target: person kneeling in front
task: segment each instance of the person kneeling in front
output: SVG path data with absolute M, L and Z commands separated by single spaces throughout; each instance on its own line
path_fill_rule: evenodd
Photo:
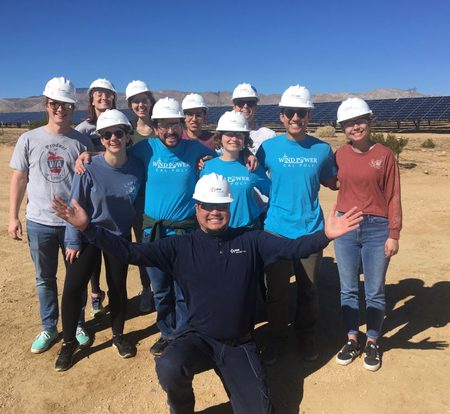
M 276 236 L 263 231 L 240 228 L 229 228 L 231 193 L 227 180 L 221 176 L 213 173 L 204 176 L 197 182 L 193 197 L 196 201 L 195 211 L 200 228 L 193 233 L 163 239 L 150 243 L 132 243 L 88 222 L 88 218 L 76 201 L 72 201 L 73 208 L 60 198 L 55 198 L 53 205 L 57 215 L 78 228 L 91 242 L 101 249 L 113 253 L 119 260 L 137 265 L 156 266 L 172 274 L 179 283 L 187 302 L 189 329 L 172 341 L 156 361 L 156 370 L 160 384 L 167 394 L 171 414 L 194 413 L 195 400 L 192 385 L 194 375 L 209 369 L 216 369 L 227 391 L 235 414 L 251 414 L 272 413 L 273 409 L 265 380 L 264 370 L 251 334 L 253 329 L 258 276 L 265 266 L 278 260 L 300 258 L 324 248 L 331 240 L 357 228 L 362 213 L 353 209 L 338 218 L 334 207 L 325 224 L 325 230 L 293 240 Z

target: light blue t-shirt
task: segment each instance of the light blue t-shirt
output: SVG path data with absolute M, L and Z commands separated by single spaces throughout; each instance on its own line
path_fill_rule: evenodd
M 137 143 L 129 149 L 129 153 L 139 158 L 144 164 L 147 173 L 145 189 L 145 196 L 144 211 L 146 215 L 158 220 L 167 220 L 180 221 L 194 215 L 195 209 L 195 203 L 192 197 L 198 176 L 197 171 L 197 166 L 199 159 L 206 155 L 215 156 L 215 153 L 203 145 L 195 141 L 181 140 L 176 147 L 170 148 L 164 145 L 160 139 L 147 139 Z
M 85 165 L 87 171 L 82 175 L 74 175 L 70 200 L 75 198 L 86 211 L 92 223 L 97 224 L 109 230 L 114 234 L 126 237 L 130 236 L 131 227 L 136 215 L 135 202 L 139 192 L 145 176 L 144 168 L 140 160 L 130 156 L 122 167 L 113 167 L 105 161 L 103 153 L 93 157 L 91 163 Z M 80 249 L 83 238 L 81 233 L 72 226 L 67 223 L 65 235 L 65 243 L 67 248 Z
M 262 167 L 269 171 L 272 182 L 272 187 L 270 195 L 270 202 L 264 226 L 265 230 L 293 239 L 323 229 L 324 221 L 318 197 L 321 182 L 336 176 L 337 172 L 331 147 L 326 143 L 308 134 L 304 140 L 297 142 L 288 139 L 286 135 L 281 135 L 263 142 L 257 153 L 257 157 Z
M 225 161 L 219 158 L 215 158 L 206 162 L 205 166 L 201 172 L 201 176 L 212 173 L 223 175 L 228 181 L 230 185 L 233 198 L 230 208 L 231 217 L 230 218 L 230 227 L 236 228 L 239 227 L 244 227 L 252 223 L 261 213 L 261 209 L 255 199 L 254 192 L 255 186 L 263 195 L 269 195 L 270 189 L 270 181 L 260 165 L 254 172 L 250 172 L 241 159 L 234 161 Z

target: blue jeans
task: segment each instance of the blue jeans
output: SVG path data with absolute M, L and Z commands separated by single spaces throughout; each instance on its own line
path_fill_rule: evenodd
M 59 250 L 64 251 L 64 242 L 65 226 L 48 226 L 27 220 L 27 235 L 31 256 L 35 267 L 36 275 L 36 285 L 40 308 L 40 314 L 43 330 L 51 330 L 56 329 L 59 315 L 58 305 L 57 276 L 58 258 Z
M 163 338 L 172 339 L 187 329 L 188 310 L 184 298 L 183 294 L 178 284 L 170 274 L 166 273 L 155 267 L 147 267 L 146 270 L 151 283 L 151 287 L 154 295 L 154 301 L 157 314 L 157 326 L 160 331 Z M 143 242 L 148 242 L 149 234 L 143 233 Z
M 367 338 L 378 339 L 381 333 L 382 326 L 385 313 L 385 279 L 389 260 L 385 255 L 385 243 L 389 234 L 388 222 L 387 218 L 365 214 L 359 228 L 335 240 L 334 245 L 341 286 L 341 304 L 344 322 L 347 333 L 357 335 L 359 331 L 359 277 L 361 264 L 364 275 L 365 298 L 366 304 Z
M 65 226 L 48 226 L 27 220 L 27 234 L 30 252 L 35 267 L 36 277 L 36 287 L 38 295 L 40 308 L 40 314 L 43 330 L 50 330 L 57 329 L 57 325 L 59 314 L 58 301 L 57 278 L 58 259 L 59 249 L 64 254 L 64 244 Z M 84 307 L 80 315 L 79 324 L 84 323 Z M 86 299 L 86 292 L 84 292 L 83 302 L 85 305 Z

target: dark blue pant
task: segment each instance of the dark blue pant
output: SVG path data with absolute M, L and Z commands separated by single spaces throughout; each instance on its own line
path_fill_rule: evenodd
M 260 414 L 273 413 L 273 407 L 269 399 L 264 370 L 260 361 L 255 343 L 251 341 L 242 345 L 230 346 L 195 332 L 187 332 L 170 343 L 160 358 L 156 358 L 156 370 L 161 387 L 166 391 L 171 414 L 193 414 L 195 401 L 192 385 L 194 375 L 213 368 L 219 375 L 230 398 L 234 414 Z

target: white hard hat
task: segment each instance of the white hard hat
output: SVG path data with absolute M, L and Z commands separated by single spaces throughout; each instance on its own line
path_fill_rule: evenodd
M 220 118 L 217 125 L 216 131 L 223 131 L 248 132 L 250 131 L 248 125 L 247 120 L 241 112 L 231 111 L 226 111 Z
M 279 106 L 284 107 L 303 108 L 310 109 L 314 108 L 311 98 L 310 91 L 306 87 L 298 85 L 288 87 L 283 93 L 279 105 Z
M 47 97 L 58 101 L 72 103 L 76 103 L 76 91 L 75 87 L 71 81 L 62 77 L 54 77 L 48 81 L 42 94 Z
M 150 92 L 150 90 L 145 82 L 138 80 L 133 80 L 127 85 L 125 93 L 126 95 L 126 100 L 134 96 L 144 92 Z
M 116 96 L 116 91 L 113 84 L 108 80 L 103 78 L 99 78 L 99 79 L 94 80 L 91 84 L 88 90 L 88 96 L 92 90 L 96 88 L 106 89 L 112 91 Z
M 107 109 L 98 116 L 96 127 L 97 132 L 103 129 L 113 126 L 119 125 L 123 125 L 127 127 L 127 131 L 131 129 L 131 125 L 127 117 L 120 111 L 116 109 Z
M 362 99 L 358 97 L 352 97 L 343 101 L 340 105 L 337 112 L 337 122 L 340 123 L 360 116 L 367 115 L 372 115 L 372 112 L 369 107 L 367 103 Z
M 193 93 L 186 95 L 182 102 L 182 107 L 183 111 L 196 108 L 202 108 L 207 109 L 208 107 L 204 100 L 204 99 L 201 95 Z
M 193 196 L 194 199 L 200 202 L 211 203 L 231 203 L 233 200 L 230 187 L 227 179 L 222 176 L 215 173 L 211 173 L 201 177 L 196 184 L 195 189 Z
M 180 118 L 184 118 L 184 116 L 181 108 L 179 102 L 172 98 L 167 97 L 165 98 L 159 99 L 156 103 L 153 108 L 152 119 Z
M 240 83 L 234 90 L 232 96 L 232 100 L 243 98 L 252 98 L 257 100 L 255 101 L 260 101 L 255 87 L 248 83 Z

